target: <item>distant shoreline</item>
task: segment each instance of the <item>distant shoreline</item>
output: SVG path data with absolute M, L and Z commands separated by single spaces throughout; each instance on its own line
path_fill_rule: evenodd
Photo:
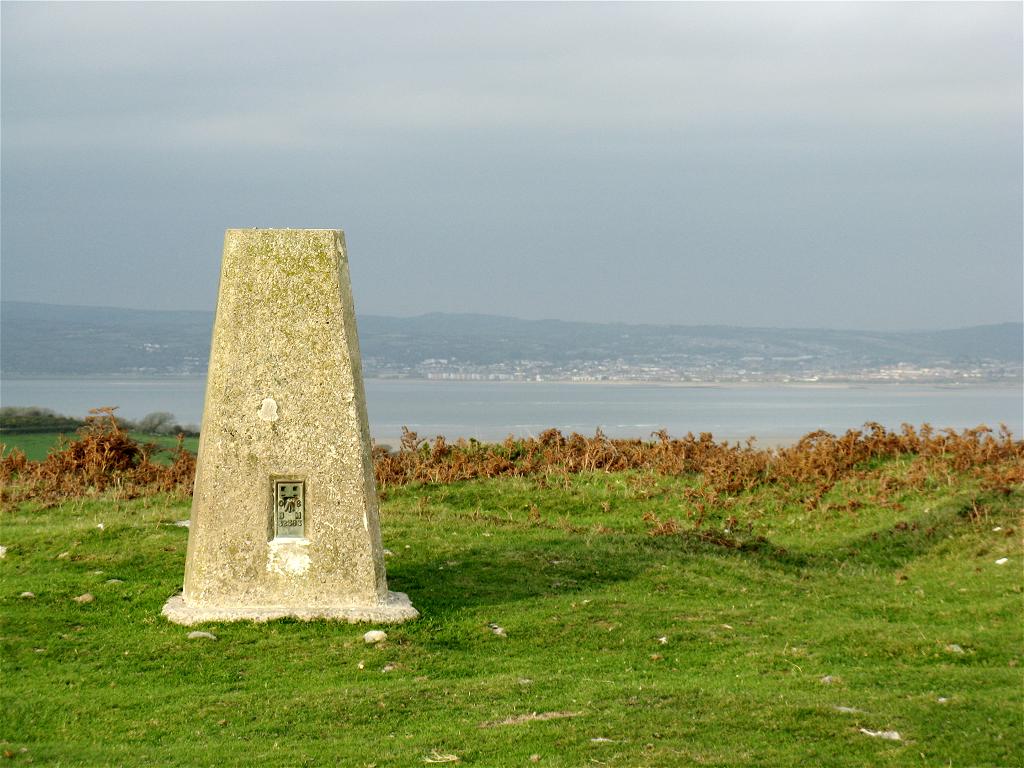
M 442 434 L 450 441 L 462 437 L 490 441 L 503 441 L 507 435 L 535 436 L 549 428 L 591 436 L 598 426 L 610 437 L 647 439 L 664 427 L 672 436 L 710 432 L 719 441 L 741 441 L 756 435 L 759 445 L 785 445 L 818 428 L 838 434 L 874 421 L 898 430 L 902 423 L 961 429 L 1006 422 L 1016 435 L 1024 434 L 1021 383 L 972 382 L 967 384 L 890 382 L 796 382 L 774 383 L 730 382 L 482 381 L 376 378 L 364 379 L 371 434 L 382 443 L 397 445 L 404 425 L 426 439 Z M 97 406 L 119 406 L 118 414 L 135 421 L 155 412 L 169 412 L 182 425 L 198 425 L 202 421 L 206 375 L 162 376 L 33 377 L 2 379 L 1 405 L 44 408 L 78 419 Z
M 433 379 L 413 377 L 364 376 L 365 381 L 396 383 L 414 383 L 418 385 L 516 385 L 529 386 L 557 384 L 562 385 L 626 387 L 667 387 L 689 389 L 719 388 L 724 389 L 754 389 L 768 387 L 815 389 L 862 389 L 876 387 L 922 387 L 944 389 L 992 388 L 1007 389 L 1013 388 L 1024 389 L 1024 379 L 1013 381 L 998 380 L 956 381 L 903 380 L 899 381 L 827 381 L 821 382 L 768 380 L 736 382 L 657 380 L 634 381 L 626 380 L 603 380 L 579 381 L 568 379 L 515 380 L 467 379 Z M 58 381 L 73 380 L 96 381 L 171 382 L 176 381 L 205 380 L 208 374 L 38 374 L 6 374 L 0 375 L 0 381 Z
M 540 381 L 520 380 L 477 380 L 375 377 L 366 377 L 366 380 L 386 382 L 414 382 L 418 384 L 443 385 L 453 384 L 508 385 L 530 385 L 559 384 L 587 386 L 640 387 L 668 387 L 690 389 L 720 388 L 753 389 L 768 387 L 779 387 L 813 389 L 861 389 L 875 387 L 929 387 L 947 389 L 986 388 L 1024 388 L 1024 379 L 1012 382 L 997 380 L 988 380 L 961 382 L 914 380 L 894 381 L 806 382 L 779 381 L 739 382 L 688 382 L 672 380 L 649 380 L 643 381 L 609 380 L 578 381 L 567 379 L 545 379 Z

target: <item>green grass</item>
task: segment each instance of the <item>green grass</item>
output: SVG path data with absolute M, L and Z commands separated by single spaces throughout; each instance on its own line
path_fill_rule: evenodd
M 16 448 L 23 451 L 30 461 L 42 461 L 59 443 L 62 435 L 73 439 L 75 433 L 43 432 L 2 432 L 0 436 L 0 444 L 3 444 L 3 456 Z M 177 438 L 173 436 L 145 434 L 131 431 L 130 435 L 136 440 L 142 443 L 155 443 L 165 448 L 174 449 L 177 445 Z M 184 443 L 186 449 L 194 453 L 198 450 L 199 437 L 186 437 Z M 167 453 L 154 458 L 158 461 L 169 461 Z
M 846 497 L 866 499 L 878 489 L 876 479 L 847 481 L 829 493 L 830 508 L 808 513 L 793 490 L 761 489 L 710 515 L 700 532 L 693 531 L 680 491 L 694 480 L 593 473 L 548 486 L 531 478 L 392 489 L 382 504 L 389 586 L 409 594 L 422 619 L 388 629 L 386 644 L 368 648 L 361 639 L 369 626 L 283 620 L 265 624 L 210 624 L 217 641 L 186 640 L 187 630 L 160 617 L 163 602 L 181 586 L 187 531 L 172 524 L 188 515 L 188 504 L 161 499 L 75 501 L 44 510 L 27 503 L 5 514 L 0 542 L 9 549 L 0 566 L 3 625 L 2 748 L 13 762 L 68 766 L 135 765 L 411 766 L 452 754 L 468 765 L 541 766 L 903 766 L 1007 766 L 1023 764 L 1021 492 L 996 498 L 965 480 L 892 496 L 888 505 L 839 510 Z M 647 511 L 683 522 L 681 534 L 651 537 L 641 516 Z M 574 716 L 495 725 L 508 718 L 552 711 Z M 900 732 L 900 742 L 870 737 L 859 729 Z M 71 599 L 86 591 L 97 599 L 83 606 Z M 504 626 L 508 637 L 495 636 L 488 623 Z

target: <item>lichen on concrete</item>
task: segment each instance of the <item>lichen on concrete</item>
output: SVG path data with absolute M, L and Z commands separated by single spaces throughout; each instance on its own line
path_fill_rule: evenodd
M 418 615 L 404 595 L 387 591 L 355 316 L 343 233 L 338 230 L 275 230 L 245 229 L 226 232 L 194 493 L 183 594 L 169 601 L 163 612 L 173 621 L 193 623 L 188 617 L 207 616 L 246 618 L 288 616 L 382 621 L 411 619 Z M 290 479 L 305 483 L 304 538 L 274 541 L 274 481 Z

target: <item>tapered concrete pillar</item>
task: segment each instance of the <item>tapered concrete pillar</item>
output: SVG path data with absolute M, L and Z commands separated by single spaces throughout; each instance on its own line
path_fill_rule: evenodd
M 286 616 L 394 622 L 417 617 L 406 595 L 387 590 L 355 316 L 343 233 L 339 230 L 287 230 L 245 229 L 226 232 L 191 516 L 183 594 L 171 598 L 162 611 L 170 620 L 185 624 L 214 620 L 264 620 Z

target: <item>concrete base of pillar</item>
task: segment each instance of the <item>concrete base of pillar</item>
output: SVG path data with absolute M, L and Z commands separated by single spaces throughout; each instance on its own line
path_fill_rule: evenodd
M 191 625 L 206 622 L 251 621 L 263 622 L 286 617 L 308 620 L 322 619 L 348 622 L 397 623 L 418 618 L 419 613 L 412 605 L 407 595 L 399 592 L 388 592 L 384 602 L 364 605 L 287 606 L 283 605 L 209 606 L 188 605 L 181 594 L 169 598 L 161 613 L 171 622 L 184 625 Z

